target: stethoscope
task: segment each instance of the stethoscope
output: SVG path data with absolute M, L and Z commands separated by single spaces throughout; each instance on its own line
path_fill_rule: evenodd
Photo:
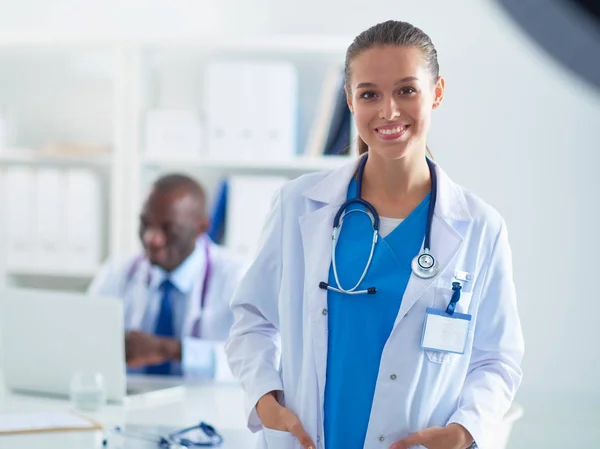
M 223 441 L 223 437 L 218 433 L 214 427 L 201 421 L 198 425 L 185 428 L 171 433 L 166 436 L 156 435 L 143 432 L 136 432 L 124 430 L 120 427 L 115 427 L 114 432 L 123 436 L 140 440 L 152 442 L 156 443 L 160 449 L 190 449 L 202 447 L 213 447 L 221 445 Z M 184 437 L 185 434 L 196 429 L 201 430 L 206 437 L 208 441 L 194 441 L 189 438 Z M 103 441 L 103 446 L 107 447 L 109 442 L 107 437 Z
M 375 249 L 379 236 L 380 218 L 374 206 L 361 198 L 363 176 L 368 156 L 367 154 L 359 164 L 357 175 L 357 190 L 356 197 L 348 200 L 341 206 L 334 217 L 332 238 L 333 242 L 331 255 L 333 272 L 336 286 L 334 287 L 325 282 L 320 282 L 319 287 L 340 293 L 351 294 L 376 294 L 376 287 L 371 287 L 361 290 L 357 289 L 365 277 L 371 264 Z M 364 213 L 370 218 L 373 230 L 373 234 L 370 252 L 366 265 L 357 283 L 350 289 L 342 288 L 339 279 L 336 258 L 336 249 L 345 217 L 354 212 Z M 412 271 L 418 278 L 427 279 L 435 277 L 439 271 L 439 266 L 436 259 L 431 253 L 431 228 L 437 195 L 437 177 L 434 164 L 430 159 L 426 158 L 431 178 L 431 195 L 427 219 L 425 238 L 423 248 L 419 254 L 413 258 L 411 265 Z M 366 210 L 358 209 L 347 210 L 353 204 L 363 205 Z

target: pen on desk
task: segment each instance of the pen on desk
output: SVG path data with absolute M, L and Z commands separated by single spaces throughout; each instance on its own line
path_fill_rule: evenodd
M 171 448 L 175 449 L 185 447 L 180 445 L 174 444 L 164 437 L 159 435 L 155 435 L 147 434 L 139 432 L 129 431 L 125 430 L 118 426 L 116 426 L 113 431 L 113 432 L 121 435 L 126 438 L 129 437 L 134 438 L 140 440 L 156 443 L 159 447 L 164 448 Z M 105 437 L 102 443 L 103 447 L 108 447 L 108 437 Z

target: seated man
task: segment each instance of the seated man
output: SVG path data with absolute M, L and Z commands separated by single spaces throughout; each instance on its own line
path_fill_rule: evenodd
M 227 365 L 220 362 L 223 341 L 227 338 L 233 318 L 229 305 L 230 299 L 243 273 L 243 265 L 205 235 L 210 223 L 205 211 L 205 197 L 202 187 L 190 177 L 178 174 L 171 174 L 158 179 L 153 185 L 141 212 L 139 234 L 144 250 L 143 254 L 129 258 L 109 261 L 93 281 L 89 289 L 89 293 L 119 297 L 124 300 L 126 361 L 131 371 L 152 374 L 180 374 L 198 377 L 214 377 L 216 368 Z

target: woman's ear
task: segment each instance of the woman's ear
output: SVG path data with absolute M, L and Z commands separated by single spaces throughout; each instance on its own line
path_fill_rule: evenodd
M 444 98 L 445 82 L 444 78 L 442 76 L 438 76 L 434 90 L 434 99 L 432 107 L 434 109 L 438 108 L 441 104 Z
M 354 110 L 352 100 L 352 96 L 347 86 L 344 86 L 345 94 L 346 94 L 346 98 L 349 109 L 352 114 L 354 113 Z

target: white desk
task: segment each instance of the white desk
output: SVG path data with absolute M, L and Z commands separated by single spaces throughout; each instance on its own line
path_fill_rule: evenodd
M 185 398 L 147 405 L 137 405 L 133 403 L 126 406 L 108 405 L 98 412 L 85 414 L 109 429 L 119 426 L 133 425 L 154 426 L 166 426 L 178 429 L 204 421 L 214 426 L 224 436 L 224 442 L 220 449 L 254 449 L 257 436 L 247 430 L 244 415 L 244 397 L 240 386 L 229 384 L 187 384 Z M 109 445 L 104 448 L 102 443 L 105 433 L 98 431 L 46 433 L 26 435 L 0 436 L 0 449 L 157 449 L 156 445 L 127 439 L 124 446 Z M 5 393 L 0 395 L 0 413 L 67 411 L 72 409 L 70 401 Z M 513 422 L 520 418 L 523 412 L 522 408 L 515 403 L 508 413 L 504 421 L 496 430 L 496 449 L 505 449 Z
M 243 405 L 243 394 L 239 386 L 228 384 L 191 384 L 186 386 L 185 398 L 160 403 L 138 406 L 134 403 L 126 406 L 108 405 L 98 412 L 83 414 L 95 420 L 108 429 L 118 425 L 168 426 L 175 428 L 181 428 L 204 421 L 214 426 L 224 437 L 223 449 L 253 449 L 256 436 L 246 429 Z M 21 435 L 0 436 L 0 449 L 101 449 L 104 432 L 96 431 L 85 431 L 81 432 L 64 432 Z M 13 394 L 9 392 L 0 393 L 0 413 L 64 411 L 73 410 L 69 400 L 63 400 Z M 132 443 L 124 448 L 157 448 L 151 444 L 143 445 L 131 439 Z M 106 449 L 111 449 L 110 443 Z

